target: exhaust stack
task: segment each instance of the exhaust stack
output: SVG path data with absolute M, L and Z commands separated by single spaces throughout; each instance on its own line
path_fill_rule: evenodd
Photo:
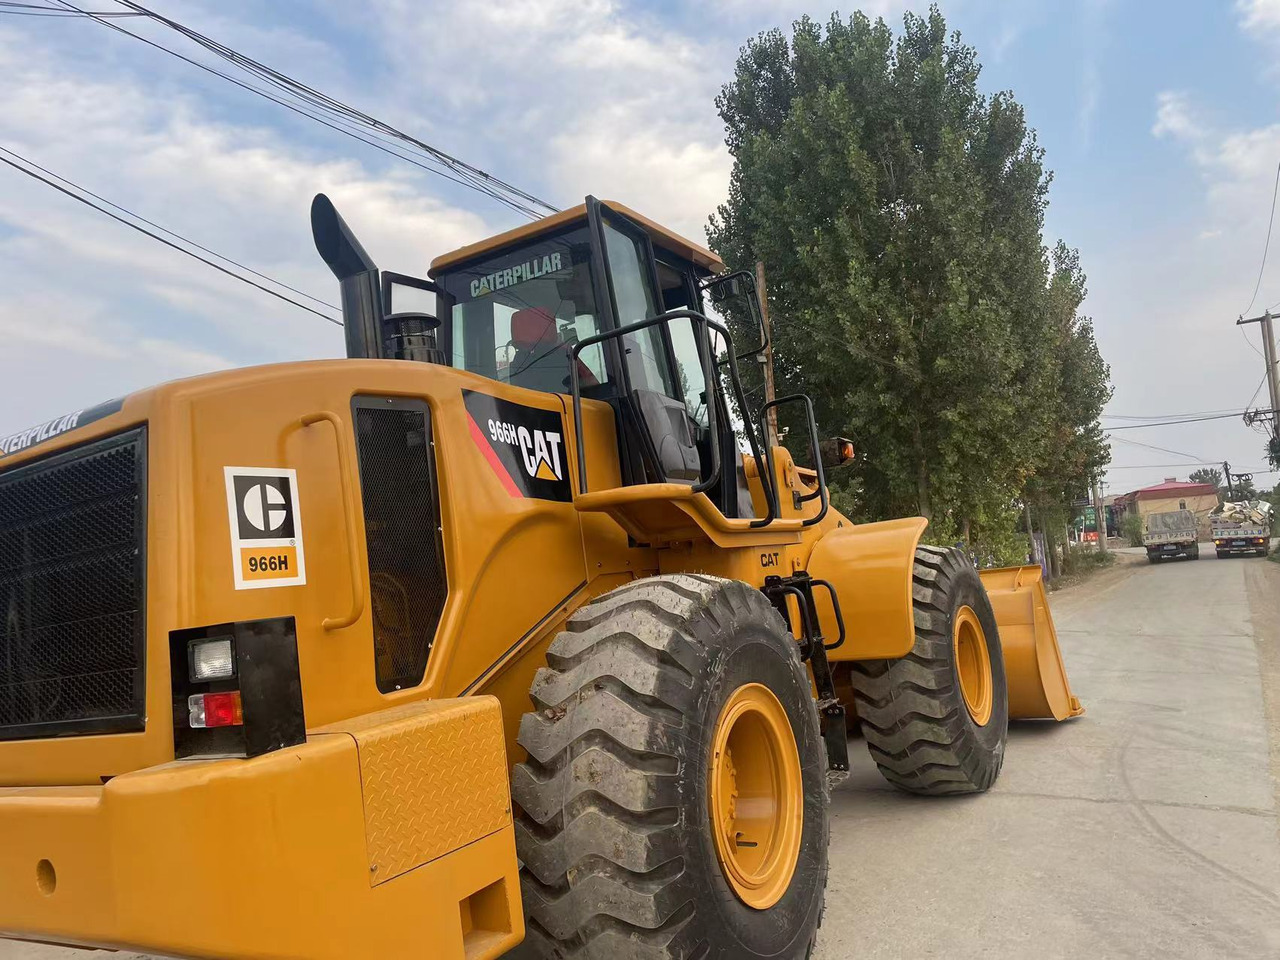
M 342 309 L 346 338 L 347 356 L 351 358 L 378 359 L 386 357 L 382 334 L 384 315 L 378 268 L 326 195 L 320 193 L 314 197 L 311 207 L 311 223 L 314 241 L 320 255 L 340 282 Z

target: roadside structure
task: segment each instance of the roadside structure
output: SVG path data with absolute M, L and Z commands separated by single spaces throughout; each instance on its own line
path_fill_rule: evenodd
M 1175 478 L 1166 478 L 1162 483 L 1142 488 L 1116 498 L 1115 506 L 1118 513 L 1129 512 L 1140 516 L 1146 524 L 1148 515 L 1187 509 L 1196 515 L 1198 536 L 1206 539 L 1209 534 L 1209 514 L 1220 504 L 1217 490 L 1213 484 L 1180 481 Z

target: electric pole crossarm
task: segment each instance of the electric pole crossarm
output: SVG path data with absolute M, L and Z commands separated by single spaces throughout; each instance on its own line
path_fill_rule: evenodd
M 1277 369 L 1277 354 L 1273 330 L 1273 317 L 1269 309 L 1260 316 L 1248 319 L 1241 317 L 1237 320 L 1237 325 L 1259 323 L 1261 327 L 1264 355 L 1266 366 L 1266 380 L 1269 390 L 1272 441 L 1269 447 L 1269 455 L 1274 461 L 1274 453 L 1280 445 L 1280 416 L 1276 415 L 1280 408 L 1280 381 Z

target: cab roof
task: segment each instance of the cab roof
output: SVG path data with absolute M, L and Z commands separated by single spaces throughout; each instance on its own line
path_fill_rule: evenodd
M 465 262 L 485 256 L 586 218 L 588 209 L 584 203 L 541 219 L 438 256 L 431 263 L 428 275 L 433 279 L 440 273 Z M 647 232 L 654 246 L 671 252 L 714 274 L 722 273 L 726 268 L 723 261 L 710 250 L 679 235 L 616 201 L 604 200 L 602 204 L 611 210 L 631 220 Z

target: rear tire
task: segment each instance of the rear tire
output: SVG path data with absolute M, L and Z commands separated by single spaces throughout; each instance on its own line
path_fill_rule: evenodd
M 1197 560 L 1199 556 L 1198 542 L 1193 545 L 1188 557 L 1192 560 Z
M 516 833 L 528 933 L 517 956 L 621 960 L 729 957 L 804 958 L 812 948 L 822 911 L 827 873 L 828 811 L 825 753 L 810 682 L 796 643 L 766 597 L 747 584 L 706 576 L 656 576 L 623 586 L 576 611 L 548 649 L 548 666 L 539 670 L 530 693 L 537 711 L 523 716 L 518 740 L 530 756 L 512 771 L 512 795 L 517 806 Z M 773 834 L 731 832 L 749 816 L 735 805 L 739 787 L 750 796 L 746 742 L 712 755 L 746 689 L 759 698 L 762 685 L 795 752 L 783 798 L 802 818 L 781 817 Z M 719 823 L 740 839 L 729 859 L 755 857 L 753 847 L 791 851 L 776 860 L 787 868 L 772 875 L 776 898 L 759 910 L 746 904 L 719 849 L 726 842 L 713 827 L 713 810 L 735 811 Z M 713 803 L 721 795 L 735 798 L 727 805 Z
M 913 576 L 914 648 L 898 660 L 854 661 L 852 672 L 856 709 L 871 755 L 885 778 L 904 791 L 928 795 L 984 792 L 995 782 L 1002 765 L 1007 737 L 1008 709 L 1006 678 L 995 617 L 977 571 L 960 549 L 921 546 L 916 550 Z M 975 712 L 966 691 L 961 633 L 977 624 L 984 636 L 988 667 L 986 708 Z

